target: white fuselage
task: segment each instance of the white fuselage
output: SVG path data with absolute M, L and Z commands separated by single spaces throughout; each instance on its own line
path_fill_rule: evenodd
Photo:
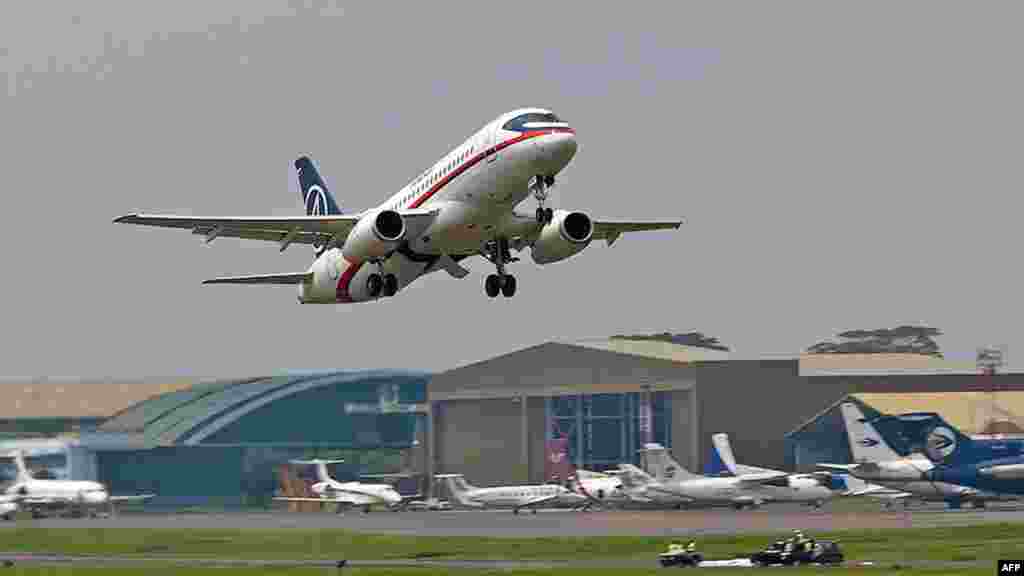
M 361 505 L 384 504 L 390 506 L 396 506 L 402 502 L 402 497 L 392 486 L 385 484 L 366 484 L 358 482 L 339 482 L 330 480 L 318 482 L 312 485 L 311 490 L 319 497 L 347 502 L 354 505 Z
M 812 479 L 792 476 L 787 479 L 786 485 L 746 484 L 737 477 L 703 478 L 693 478 L 675 482 L 666 482 L 653 486 L 651 490 L 677 495 L 690 500 L 715 504 L 759 504 L 765 502 L 815 502 L 827 500 L 833 496 L 833 492 Z
M 866 482 L 870 482 L 884 487 L 909 493 L 923 500 L 955 500 L 964 498 L 974 500 L 1015 500 L 1015 496 L 982 491 L 951 483 L 926 480 L 925 475 L 935 467 L 925 456 L 919 456 L 875 462 L 861 463 L 850 469 L 850 474 Z
M 489 508 L 517 508 L 524 507 L 541 500 L 545 500 L 545 505 L 558 506 L 578 506 L 586 503 L 587 497 L 570 491 L 562 486 L 552 484 L 550 485 L 536 485 L 477 488 L 460 493 L 455 496 L 461 504 Z
M 299 301 L 303 303 L 359 302 L 373 300 L 367 285 L 368 276 L 376 271 L 396 275 L 399 291 L 421 276 L 442 269 L 438 264 L 439 255 L 460 256 L 478 254 L 486 243 L 498 236 L 513 239 L 526 236 L 541 226 L 533 216 L 513 214 L 513 208 L 528 196 L 530 179 L 538 175 L 555 175 L 568 165 L 577 149 L 574 131 L 562 122 L 539 125 L 519 131 L 507 130 L 502 127 L 508 119 L 533 109 L 523 109 L 503 115 L 485 126 L 382 204 L 366 213 L 387 209 L 438 209 L 438 214 L 426 229 L 409 235 L 407 249 L 392 253 L 382 264 L 382 269 L 367 261 L 347 261 L 338 247 L 327 249 L 308 268 L 314 274 L 312 282 L 302 284 L 299 289 Z
M 102 505 L 109 501 L 109 494 L 102 484 L 90 481 L 50 480 L 33 480 L 20 481 L 8 487 L 3 491 L 6 496 L 21 498 L 35 502 L 42 501 L 52 501 L 55 505 L 64 504 L 70 504 L 90 506 Z

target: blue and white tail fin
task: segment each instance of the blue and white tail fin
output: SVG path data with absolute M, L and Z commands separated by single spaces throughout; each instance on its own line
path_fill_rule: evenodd
M 972 463 L 989 456 L 986 450 L 976 450 L 974 441 L 934 412 L 904 414 L 897 416 L 884 416 L 871 421 L 875 423 L 895 424 L 901 436 L 912 450 L 922 452 L 931 461 L 936 464 L 957 462 L 965 464 Z
M 305 155 L 295 160 L 294 165 L 297 172 L 300 188 L 300 193 L 305 207 L 306 215 L 338 215 L 342 214 L 341 210 L 319 174 L 311 159 Z
M 327 187 L 310 158 L 305 155 L 295 160 L 294 165 L 297 173 L 301 195 L 307 216 L 341 215 L 342 211 Z M 314 256 L 318 257 L 324 252 L 325 246 L 320 244 L 314 244 Z
M 709 459 L 704 469 L 704 474 L 709 477 L 732 476 L 736 475 L 735 461 L 732 457 L 731 447 L 725 434 L 716 434 L 712 436 L 712 446 Z
M 852 457 L 855 463 L 897 460 L 903 457 L 898 453 L 868 420 L 860 408 L 853 402 L 843 402 L 840 407 L 845 425 Z

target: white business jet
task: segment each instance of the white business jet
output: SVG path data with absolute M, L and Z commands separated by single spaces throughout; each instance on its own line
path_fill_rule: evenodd
M 401 510 L 406 499 L 389 484 L 370 484 L 358 482 L 340 482 L 332 478 L 328 472 L 327 465 L 344 462 L 344 460 L 327 460 L 315 459 L 311 460 L 290 460 L 292 464 L 314 465 L 318 481 L 310 487 L 316 497 L 273 497 L 274 500 L 281 501 L 335 503 L 339 505 L 337 513 L 342 513 L 346 508 L 361 507 L 364 514 L 369 513 L 373 505 L 383 505 L 394 511 Z
M 282 251 L 294 242 L 314 245 L 315 260 L 305 272 L 228 277 L 206 280 L 206 284 L 273 284 L 298 285 L 299 303 L 358 303 L 394 295 L 422 276 L 442 269 L 458 279 L 470 273 L 458 262 L 479 254 L 495 265 L 496 273 L 486 276 L 485 291 L 489 297 L 515 295 L 516 279 L 505 267 L 518 259 L 511 254 L 530 247 L 533 262 L 542 265 L 566 259 L 585 249 L 593 240 L 604 239 L 609 246 L 624 232 L 679 228 L 681 220 L 642 221 L 593 219 L 585 213 L 544 207 L 557 175 L 569 164 L 577 150 L 576 132 L 562 119 L 546 109 L 526 108 L 499 115 L 377 207 L 345 215 L 308 157 L 302 156 L 295 163 L 307 216 L 283 217 L 216 217 L 134 214 L 118 217 L 114 222 L 188 229 L 210 241 L 221 236 L 277 242 Z M 531 194 L 538 202 L 535 212 L 524 214 L 514 209 Z
M 19 510 L 27 510 L 35 517 L 40 517 L 49 512 L 67 511 L 76 516 L 87 514 L 94 517 L 105 509 L 110 512 L 115 512 L 114 506 L 118 502 L 146 500 L 152 498 L 153 494 L 112 496 L 104 485 L 98 482 L 34 478 L 26 465 L 23 451 L 19 450 L 12 453 L 16 469 L 16 479 L 0 496 L 0 515 L 5 519 L 12 519 Z
M 494 508 L 512 509 L 514 514 L 518 514 L 521 509 L 529 509 L 535 514 L 539 506 L 547 505 L 557 507 L 579 508 L 588 502 L 587 497 L 556 484 L 487 487 L 479 488 L 468 484 L 462 474 L 439 474 L 434 477 L 443 480 L 449 490 L 449 499 L 467 508 L 486 509 Z

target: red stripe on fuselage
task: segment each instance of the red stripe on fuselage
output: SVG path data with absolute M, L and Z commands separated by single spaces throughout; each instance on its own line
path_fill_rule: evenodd
M 409 208 L 416 208 L 421 206 L 432 197 L 449 182 L 469 169 L 483 159 L 498 152 L 507 147 L 532 138 L 557 133 L 575 133 L 574 129 L 560 127 L 529 131 L 504 141 L 477 154 L 452 170 L 449 174 L 442 178 L 420 196 L 411 202 Z M 338 281 L 336 291 L 336 298 L 339 303 L 353 303 L 349 287 L 351 281 L 362 266 L 364 262 L 352 262 L 341 275 Z
M 551 128 L 547 129 L 535 130 L 522 133 L 517 136 L 504 141 L 468 159 L 462 164 L 454 168 L 452 172 L 442 178 L 434 185 L 413 201 L 408 207 L 416 208 L 421 206 L 433 196 L 450 181 L 476 164 L 483 159 L 494 154 L 507 147 L 532 138 L 557 133 L 576 133 L 572 128 Z

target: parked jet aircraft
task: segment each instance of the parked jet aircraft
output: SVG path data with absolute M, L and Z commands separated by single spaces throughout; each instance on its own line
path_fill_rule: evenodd
M 487 276 L 484 289 L 489 297 L 515 295 L 517 282 L 505 267 L 518 259 L 510 254 L 530 246 L 533 262 L 542 265 L 563 260 L 580 252 L 598 238 L 610 245 L 624 232 L 679 228 L 682 220 L 632 221 L 593 219 L 582 211 L 554 210 L 543 206 L 557 174 L 568 165 L 577 151 L 576 131 L 552 112 L 538 108 L 523 108 L 502 115 L 486 125 L 378 207 L 344 215 L 308 156 L 294 161 L 307 216 L 287 217 L 209 217 L 133 214 L 117 218 L 114 222 L 187 229 L 211 241 L 219 236 L 278 242 L 282 251 L 294 242 L 314 245 L 315 259 L 306 272 L 218 278 L 203 282 L 209 284 L 298 284 L 300 303 L 341 303 L 370 301 L 382 296 L 393 296 L 421 276 L 443 269 L 458 279 L 470 273 L 458 262 L 479 254 L 496 266 L 496 273 Z M 535 215 L 520 214 L 513 209 L 532 192 L 538 203 Z
M 89 514 L 94 517 L 103 509 L 113 512 L 115 503 L 127 501 L 139 501 L 153 498 L 153 494 L 111 496 L 105 486 L 99 482 L 50 479 L 34 479 L 26 465 L 23 451 L 17 450 L 12 454 L 16 468 L 16 477 L 14 483 L 7 487 L 0 499 L 0 516 L 10 520 L 21 508 L 31 512 L 33 516 L 41 516 L 48 512 L 61 511 L 68 511 L 76 515 Z
M 736 476 L 722 477 L 711 477 L 696 475 L 691 473 L 674 461 L 662 445 L 649 442 L 641 451 L 646 470 L 654 477 L 656 484 L 649 486 L 648 491 L 661 492 L 681 497 L 695 503 L 731 505 L 738 509 L 745 507 L 759 507 L 762 503 L 780 499 L 785 493 L 773 489 L 786 487 L 788 474 L 781 472 L 747 473 Z M 794 494 L 786 500 L 802 500 L 798 494 Z
M 985 496 L 998 497 L 1002 499 L 1016 499 L 1024 493 L 1024 439 L 972 439 L 947 422 L 938 413 L 926 412 L 881 417 L 868 421 L 876 427 L 891 425 L 899 438 L 909 451 L 920 450 L 934 466 L 917 479 L 938 483 L 947 483 L 964 487 L 981 495 L 965 498 L 975 503 L 984 502 Z
M 897 491 L 870 484 L 847 473 L 841 474 L 829 472 L 787 474 L 785 487 L 768 486 L 767 490 L 774 490 L 779 492 L 777 500 L 793 500 L 798 493 L 799 499 L 817 508 L 825 502 L 834 498 L 848 496 L 892 494 Z M 717 459 L 717 464 L 724 468 L 724 475 L 733 476 L 746 474 L 785 473 L 781 471 L 737 464 L 727 434 L 719 433 L 712 436 L 714 449 L 713 454 Z
M 512 509 L 514 514 L 518 514 L 521 509 L 530 509 L 535 514 L 538 506 L 546 506 L 578 508 L 587 503 L 589 499 L 558 484 L 505 486 L 479 488 L 469 485 L 462 474 L 439 474 L 434 477 L 443 480 L 449 491 L 449 500 L 470 508 L 497 508 Z
M 892 491 L 887 495 L 879 489 L 865 489 L 865 493 L 907 502 L 911 499 L 930 501 L 943 501 L 952 507 L 959 507 L 967 501 L 977 507 L 982 507 L 986 501 L 1007 500 L 1013 496 L 980 489 L 953 481 L 941 479 L 933 475 L 934 464 L 924 455 L 908 451 L 902 456 L 865 416 L 859 407 L 853 402 L 845 402 L 840 405 L 854 462 L 850 465 L 832 464 L 817 464 L 821 468 L 848 472 L 855 477 Z
M 636 466 L 627 463 L 619 465 L 616 474 L 622 485 L 621 490 L 625 495 L 630 505 L 639 505 L 657 507 L 681 508 L 685 504 L 693 500 L 667 490 L 649 474 Z
M 362 507 L 364 513 L 369 513 L 373 505 L 383 505 L 392 510 L 398 511 L 409 499 L 418 498 L 419 494 L 413 496 L 403 497 L 390 484 L 370 484 L 358 482 L 339 482 L 330 476 L 326 465 L 343 462 L 343 460 L 328 460 L 314 459 L 312 460 L 290 460 L 292 464 L 311 465 L 315 467 L 318 482 L 314 483 L 310 488 L 317 497 L 274 497 L 274 500 L 283 501 L 333 503 L 339 504 L 338 513 L 342 513 L 345 509 L 353 507 Z

